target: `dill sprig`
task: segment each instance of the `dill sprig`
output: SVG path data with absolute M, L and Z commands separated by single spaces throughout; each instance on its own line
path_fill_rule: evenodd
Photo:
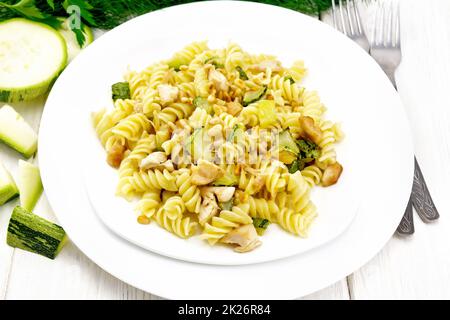
M 81 10 L 81 14 L 82 22 L 91 27 L 97 27 L 103 29 L 111 29 L 132 18 L 148 12 L 175 5 L 196 2 L 193 0 L 2 0 L 0 3 L 0 22 L 15 17 L 21 16 L 35 21 L 39 21 L 50 25 L 55 28 L 58 28 L 61 22 L 55 17 L 68 17 L 68 8 L 73 5 L 78 6 Z M 260 0 L 255 2 L 270 4 L 290 9 L 311 15 L 318 15 L 323 11 L 328 9 L 331 5 L 331 0 Z M 85 39 L 82 29 L 73 30 L 81 47 Z

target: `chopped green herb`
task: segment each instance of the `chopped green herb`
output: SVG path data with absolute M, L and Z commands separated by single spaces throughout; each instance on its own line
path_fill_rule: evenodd
M 219 57 L 215 56 L 210 58 L 209 57 L 206 61 L 205 59 L 205 64 L 207 64 L 209 63 L 215 66 L 216 70 L 218 68 L 224 68 L 224 66 L 223 62 L 221 62 Z
M 318 146 L 314 143 L 308 140 L 305 140 L 301 139 L 303 140 L 297 140 L 297 144 L 300 150 L 301 158 L 304 159 L 312 159 L 310 160 L 317 159 L 320 155 L 320 151 Z
M 243 67 L 237 66 L 236 69 L 238 71 L 240 79 L 243 80 L 249 80 L 248 76 L 247 75 L 243 69 L 241 68 Z
M 130 99 L 131 96 L 130 93 L 129 83 L 127 82 L 119 82 L 112 85 L 112 98 L 115 102 L 118 99 Z
M 297 159 L 293 161 L 289 166 L 288 164 L 289 173 L 293 174 L 294 173 L 300 170 L 301 170 L 301 162 L 297 157 Z
M 258 218 L 252 218 L 253 220 L 253 224 L 258 234 L 258 235 L 262 236 L 270 224 L 270 221 L 266 219 Z
M 303 170 L 307 164 L 311 162 L 320 157 L 320 150 L 318 146 L 314 143 L 310 141 L 306 140 L 297 140 L 296 142 L 298 147 L 300 151 L 296 160 L 293 161 L 288 167 L 290 174 L 297 172 L 295 171 Z
M 295 80 L 291 77 L 293 76 L 286 76 L 285 79 L 290 81 L 291 84 L 294 84 L 295 82 Z

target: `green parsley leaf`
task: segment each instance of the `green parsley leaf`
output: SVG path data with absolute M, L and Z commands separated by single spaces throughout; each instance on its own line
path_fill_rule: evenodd
M 127 82 L 119 82 L 112 85 L 112 98 L 115 102 L 118 99 L 130 99 L 130 92 L 129 83 Z

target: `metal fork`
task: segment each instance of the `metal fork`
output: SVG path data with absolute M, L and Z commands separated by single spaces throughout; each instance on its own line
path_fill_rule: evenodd
M 332 0 L 332 9 L 333 21 L 334 27 L 346 35 L 357 43 L 367 52 L 369 52 L 370 46 L 361 24 L 361 21 L 357 6 L 353 0 L 347 0 L 344 5 L 342 0 L 339 0 L 337 7 L 335 3 L 336 1 Z
M 386 6 L 386 3 L 378 4 L 375 17 L 375 27 L 373 33 L 372 45 L 370 50 L 372 56 L 382 68 L 396 89 L 395 72 L 401 61 L 400 21 L 399 6 L 397 1 L 390 1 Z M 397 230 L 398 233 L 405 235 L 414 233 L 414 228 L 412 210 L 413 205 L 420 218 L 425 222 L 430 222 L 439 218 L 439 214 L 432 199 L 416 158 L 414 156 L 415 168 L 412 191 L 405 214 Z
M 401 60 L 400 31 L 400 23 L 397 5 L 396 12 L 392 6 L 387 16 L 385 8 L 380 5 L 376 13 L 376 20 L 377 24 L 374 30 L 372 48 L 369 43 L 362 27 L 358 9 L 353 0 L 347 0 L 345 4 L 340 0 L 336 6 L 335 0 L 331 0 L 334 27 L 348 36 L 361 46 L 367 52 L 369 52 L 386 73 L 396 89 L 395 75 L 395 71 Z M 403 217 L 397 229 L 398 234 L 414 234 L 413 213 L 412 207 L 414 207 L 423 221 L 428 222 L 438 219 L 439 215 L 433 202 L 424 179 L 416 158 L 414 158 L 415 162 L 415 169 L 413 187 L 410 198 Z

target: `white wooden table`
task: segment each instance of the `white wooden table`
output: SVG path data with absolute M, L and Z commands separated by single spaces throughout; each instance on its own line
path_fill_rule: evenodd
M 437 223 L 425 225 L 415 214 L 416 234 L 407 238 L 393 237 L 381 252 L 362 268 L 331 286 L 304 298 L 310 299 L 450 299 L 450 223 L 446 216 L 450 209 L 450 198 L 448 194 L 450 175 L 450 0 L 401 0 L 403 62 L 397 74 L 397 85 L 409 118 L 414 138 L 416 153 L 435 203 L 441 214 L 441 218 Z M 17 249 L 13 249 L 6 245 L 6 233 L 8 221 L 15 202 L 0 207 L 0 299 L 160 299 L 155 296 L 128 285 L 108 274 L 93 263 L 70 242 L 54 261 Z M 43 101 L 13 106 L 38 130 Z M 0 159 L 15 175 L 18 155 L 5 146 L 0 144 Z M 44 195 L 36 206 L 35 213 L 56 221 Z M 364 15 L 369 27 L 372 15 L 370 7 Z M 396 177 L 386 177 L 387 183 Z

